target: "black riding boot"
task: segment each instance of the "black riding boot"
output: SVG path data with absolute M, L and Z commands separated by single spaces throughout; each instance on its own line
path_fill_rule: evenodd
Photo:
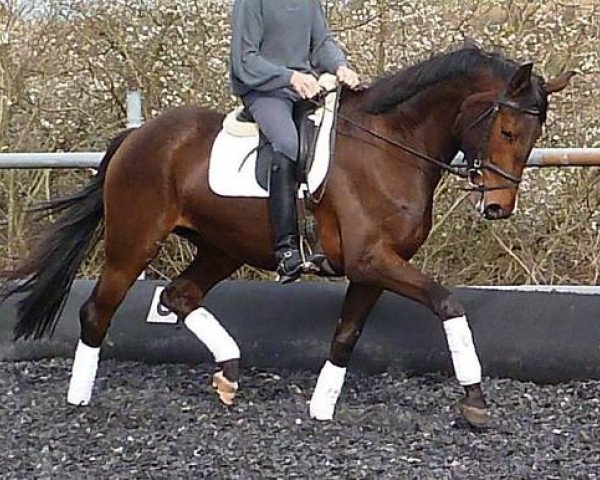
M 298 279 L 302 272 L 302 260 L 298 243 L 298 233 L 295 196 L 296 192 L 295 165 L 292 160 L 280 153 L 274 152 L 273 161 L 270 173 L 269 184 L 269 196 L 268 203 L 274 236 L 275 254 L 278 263 L 277 270 L 280 283 L 287 283 Z

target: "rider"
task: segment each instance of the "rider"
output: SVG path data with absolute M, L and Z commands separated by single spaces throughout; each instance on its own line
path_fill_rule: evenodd
M 274 154 L 269 180 L 269 209 L 274 236 L 275 257 L 278 263 L 277 272 L 282 283 L 296 280 L 302 272 L 302 259 L 300 255 L 295 200 L 295 180 L 294 163 L 297 159 L 298 137 L 292 115 L 295 102 L 313 97 L 319 93 L 319 86 L 314 74 L 328 72 L 336 75 L 339 82 L 353 88 L 358 87 L 359 81 L 357 74 L 347 66 L 344 54 L 332 37 L 320 4 L 318 0 L 234 0 L 230 57 L 230 71 L 233 93 L 241 98 L 273 148 Z M 325 257 L 313 254 L 306 259 L 318 266 Z

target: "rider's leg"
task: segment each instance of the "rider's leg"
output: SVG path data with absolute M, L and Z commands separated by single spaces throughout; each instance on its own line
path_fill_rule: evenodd
M 274 151 L 273 161 L 269 179 L 269 197 L 268 202 L 274 236 L 274 244 L 275 254 L 278 264 L 277 270 L 280 282 L 285 283 L 292 281 L 298 278 L 302 272 L 302 260 L 298 243 L 298 230 L 295 199 L 296 190 L 295 165 L 290 159 L 280 152 Z
M 299 251 L 295 196 L 296 189 L 295 164 L 298 148 L 298 138 L 292 116 L 294 103 L 292 99 L 284 95 L 253 92 L 245 96 L 244 101 L 264 134 L 273 146 L 274 156 L 269 181 L 269 198 L 268 202 L 272 228 L 275 254 L 278 264 L 277 270 L 281 282 L 285 283 L 295 280 L 300 276 L 302 269 L 302 259 Z

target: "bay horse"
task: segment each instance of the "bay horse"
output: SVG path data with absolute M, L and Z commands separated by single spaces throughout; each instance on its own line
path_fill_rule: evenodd
M 380 78 L 362 91 L 342 90 L 334 160 L 314 212 L 324 253 L 335 270 L 350 280 L 328 359 L 320 373 L 310 404 L 310 416 L 321 420 L 332 419 L 350 357 L 368 315 L 384 289 L 415 300 L 432 310 L 444 327 L 456 376 L 466 393 L 457 406 L 470 425 L 483 426 L 489 416 L 481 382 L 481 369 L 463 306 L 450 291 L 408 263 L 427 237 L 432 225 L 432 207 L 435 188 L 457 152 L 463 151 L 468 164 L 468 182 L 475 195 L 472 202 L 483 218 L 495 220 L 509 217 L 513 212 L 523 168 L 546 119 L 549 95 L 565 88 L 574 72 L 566 72 L 548 81 L 532 72 L 532 63 L 519 64 L 498 53 L 485 52 L 474 45 L 466 45 Z M 89 403 L 101 346 L 114 312 L 137 277 L 159 252 L 162 242 L 173 232 L 189 240 L 198 248 L 192 263 L 163 291 L 162 300 L 212 352 L 219 368 L 213 381 L 223 402 L 231 403 L 238 387 L 239 348 L 216 319 L 201 303 L 211 288 L 245 264 L 272 271 L 277 266 L 271 248 L 271 232 L 266 199 L 221 197 L 211 192 L 207 179 L 211 147 L 224 119 L 224 114 L 193 106 L 168 111 L 138 128 L 122 132 L 112 141 L 95 177 L 78 193 L 42 204 L 42 212 L 61 213 L 34 250 L 4 284 L 3 298 L 18 292 L 25 296 L 19 301 L 15 338 L 38 337 L 52 333 L 79 266 L 104 227 L 105 261 L 95 288 L 80 310 L 80 342 L 77 346 L 68 396 L 70 404 Z

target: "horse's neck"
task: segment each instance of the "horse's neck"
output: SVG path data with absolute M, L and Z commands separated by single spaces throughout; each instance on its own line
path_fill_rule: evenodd
M 461 106 L 465 99 L 471 93 L 464 89 L 432 88 L 399 106 L 394 113 L 388 116 L 387 120 L 393 126 L 403 142 L 414 148 L 418 151 L 432 158 L 449 164 L 458 151 L 459 147 L 457 140 L 453 137 L 453 128 Z M 440 169 L 432 165 L 432 169 Z
M 452 85 L 440 85 L 432 87 L 399 105 L 391 112 L 381 114 L 371 115 L 364 112 L 362 103 L 366 93 L 356 94 L 349 94 L 342 98 L 342 111 L 377 133 L 393 141 L 411 148 L 431 158 L 448 163 L 455 157 L 459 147 L 457 142 L 452 133 L 453 128 L 456 117 L 465 98 L 473 92 L 465 85 L 454 81 Z M 422 159 L 420 168 L 430 170 L 434 173 L 439 172 L 440 168 Z
M 365 132 L 359 132 L 360 141 L 381 145 L 383 140 L 376 138 L 379 135 L 391 140 L 385 148 L 389 150 L 390 168 L 398 167 L 403 173 L 412 168 L 428 172 L 426 176 L 419 175 L 418 178 L 430 185 L 433 192 L 441 176 L 441 168 L 434 163 L 412 155 L 397 145 L 393 147 L 392 142 L 409 148 L 432 159 L 449 164 L 459 151 L 459 144 L 453 133 L 453 128 L 461 106 L 467 97 L 473 93 L 474 85 L 470 84 L 464 79 L 456 79 L 434 85 L 399 105 L 389 112 L 378 114 L 369 114 L 364 103 L 369 97 L 369 91 L 357 93 L 345 91 L 341 101 L 341 112 L 377 135 L 370 135 Z M 407 159 L 399 161 L 398 154 Z

